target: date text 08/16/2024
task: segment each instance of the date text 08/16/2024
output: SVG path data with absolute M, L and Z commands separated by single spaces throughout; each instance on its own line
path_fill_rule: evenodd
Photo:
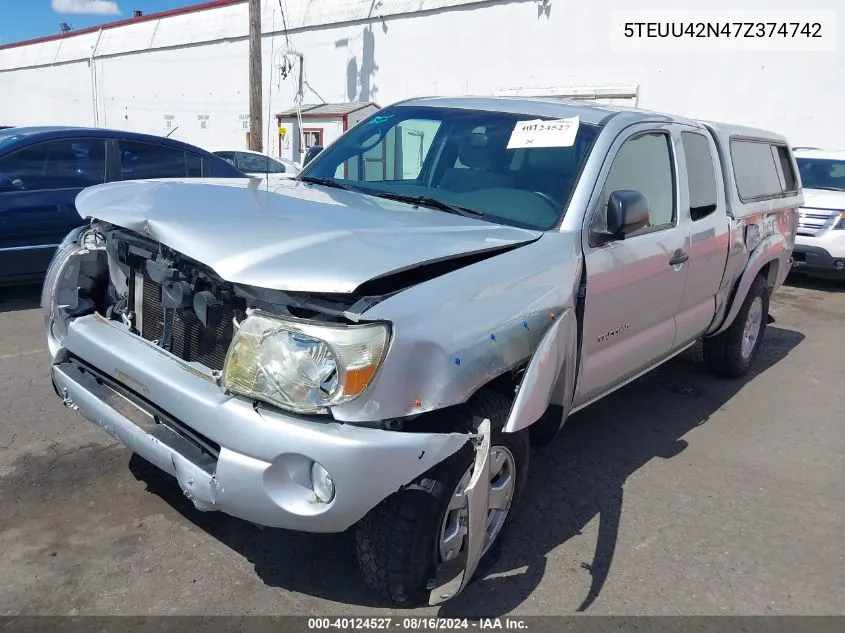
M 441 618 L 409 617 L 402 618 L 380 617 L 359 618 L 355 617 L 336 617 L 334 618 L 309 618 L 307 628 L 311 630 L 382 630 L 399 629 L 406 630 L 495 629 L 527 630 L 527 624 L 524 620 L 516 618 L 483 618 L 476 620 L 464 618 Z

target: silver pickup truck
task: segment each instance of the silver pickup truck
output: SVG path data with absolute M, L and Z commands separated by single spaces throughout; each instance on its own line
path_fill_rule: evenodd
M 356 531 L 357 558 L 365 583 L 397 605 L 444 602 L 462 591 L 516 512 L 521 495 L 530 494 L 529 447 L 550 441 L 573 414 L 703 339 L 704 361 L 718 374 L 735 378 L 747 372 L 764 338 L 770 297 L 788 275 L 802 192 L 794 158 L 784 137 L 764 131 L 635 110 L 531 99 L 419 98 L 381 109 L 322 151 L 296 178 L 271 191 L 253 180 L 124 182 L 91 187 L 78 195 L 77 210 L 91 223 L 69 235 L 58 250 L 45 281 L 42 300 L 55 389 L 62 401 L 169 475 L 200 510 L 218 510 L 257 524 L 310 532 Z

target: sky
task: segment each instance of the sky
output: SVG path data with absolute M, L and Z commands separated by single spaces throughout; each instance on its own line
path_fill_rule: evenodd
M 0 0 L 0 45 L 60 33 L 59 23 L 67 22 L 74 30 L 132 17 L 134 10 L 140 10 L 148 14 L 200 3 L 204 0 Z

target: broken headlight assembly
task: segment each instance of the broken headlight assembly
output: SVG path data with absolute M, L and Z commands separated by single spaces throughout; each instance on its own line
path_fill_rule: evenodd
M 250 310 L 246 319 L 239 325 L 227 354 L 222 375 L 222 386 L 231 392 L 265 401 L 296 413 L 324 413 L 327 408 L 347 402 L 361 395 L 371 383 L 387 352 L 390 336 L 388 324 L 338 325 L 320 324 L 289 318 L 282 318 L 257 310 Z
M 58 348 L 64 337 L 68 311 L 79 307 L 78 291 L 79 264 L 77 260 L 78 256 L 97 246 L 93 231 L 85 227 L 79 227 L 68 233 L 57 248 L 48 267 L 41 293 L 41 303 L 48 335 L 48 343 L 53 351 Z

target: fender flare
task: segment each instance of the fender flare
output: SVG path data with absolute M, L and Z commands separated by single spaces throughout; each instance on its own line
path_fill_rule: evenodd
M 560 314 L 541 339 L 526 369 L 503 430 L 507 433 L 520 431 L 532 425 L 544 414 L 550 403 L 562 405 L 564 410 L 561 420 L 561 426 L 568 413 L 574 394 L 576 373 L 578 332 L 577 331 L 577 319 L 574 309 L 568 307 Z
M 787 247 L 786 240 L 782 234 L 774 234 L 763 240 L 751 254 L 733 294 L 727 314 L 719 327 L 707 334 L 708 337 L 720 334 L 731 326 L 739 312 L 754 280 L 765 266 L 774 261 L 778 262 L 779 272 L 785 264 L 783 260 L 788 259 L 791 249 Z

